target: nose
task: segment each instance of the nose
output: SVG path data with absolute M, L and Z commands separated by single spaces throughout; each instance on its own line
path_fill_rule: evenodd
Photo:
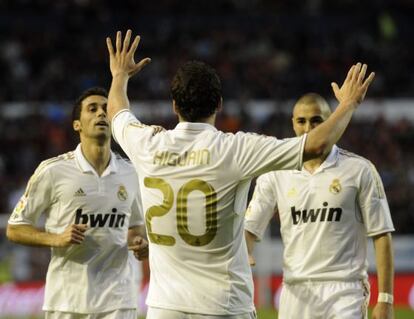
M 99 107 L 97 113 L 98 116 L 101 117 L 106 117 L 107 113 L 106 115 L 106 111 L 103 107 Z
M 305 133 L 309 133 L 312 128 L 313 128 L 310 122 L 306 122 L 305 126 L 304 124 L 304 129 Z

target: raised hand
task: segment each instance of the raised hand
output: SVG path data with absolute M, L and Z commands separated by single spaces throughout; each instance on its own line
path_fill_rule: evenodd
M 66 247 L 72 244 L 81 244 L 85 238 L 85 232 L 88 228 L 88 226 L 84 224 L 72 224 L 67 227 L 64 231 L 64 232 L 58 235 L 55 244 L 56 247 Z
M 131 77 L 141 71 L 144 66 L 151 62 L 151 58 L 145 58 L 136 63 L 134 58 L 135 52 L 139 44 L 140 40 L 140 36 L 135 36 L 134 40 L 131 45 L 132 30 L 128 30 L 123 41 L 122 40 L 122 34 L 119 30 L 116 35 L 115 50 L 114 50 L 111 39 L 108 36 L 106 39 L 109 55 L 110 61 L 110 69 L 113 77 L 120 75 L 125 75 Z
M 345 103 L 355 107 L 363 101 L 365 97 L 367 91 L 375 76 L 375 72 L 371 72 L 369 76 L 366 79 L 365 77 L 367 69 L 367 64 L 356 63 L 358 64 L 352 66 L 349 71 L 345 80 L 340 88 L 336 82 L 331 83 L 335 96 L 340 103 Z
M 149 251 L 148 248 L 148 243 L 145 239 L 140 236 L 136 236 L 130 241 L 132 242 L 128 245 L 128 249 L 133 251 L 135 258 L 141 261 L 148 258 Z

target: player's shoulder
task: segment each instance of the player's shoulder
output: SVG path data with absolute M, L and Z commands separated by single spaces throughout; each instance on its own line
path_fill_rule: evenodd
M 351 166 L 354 169 L 370 169 L 375 168 L 374 164 L 369 160 L 366 158 L 362 156 L 344 149 L 340 148 L 338 148 L 338 153 L 339 159 L 341 162 Z
M 46 170 L 61 169 L 62 166 L 69 164 L 73 164 L 75 159 L 75 155 L 74 151 L 70 151 L 48 159 L 44 160 L 38 165 L 37 170 L 40 171 Z

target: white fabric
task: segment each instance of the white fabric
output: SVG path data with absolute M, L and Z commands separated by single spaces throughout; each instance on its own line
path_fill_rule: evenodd
M 149 307 L 146 317 L 146 319 L 164 319 L 168 318 L 169 319 L 256 319 L 257 317 L 254 311 L 249 313 L 233 315 L 202 315 L 198 314 L 181 312 L 179 311 L 156 308 Z
M 136 308 L 138 288 L 135 284 L 138 277 L 135 257 L 127 250 L 127 233 L 129 227 L 143 224 L 141 213 L 142 209 L 136 173 L 131 164 L 112 153 L 110 163 L 103 175 L 99 177 L 84 157 L 79 144 L 76 150 L 42 162 L 29 181 L 26 191 L 10 217 L 9 224 L 25 224 L 36 225 L 39 216 L 44 213 L 46 217 L 45 230 L 51 233 L 61 233 L 72 223 L 87 223 L 89 227 L 83 244 L 60 248 L 52 248 L 52 255 L 48 270 L 45 291 L 44 310 L 83 313 L 103 312 L 123 308 Z
M 253 177 L 273 169 L 291 169 L 300 167 L 305 137 L 284 140 L 247 133 L 227 134 L 217 130 L 209 124 L 181 122 L 174 129 L 154 135 L 153 128 L 141 124 L 130 111 L 121 111 L 114 118 L 112 124 L 113 135 L 134 164 L 139 176 L 148 235 L 150 242 L 150 264 L 151 276 L 147 304 L 152 307 L 202 314 L 221 315 L 246 313 L 254 311 L 252 274 L 248 263 L 246 246 L 243 235 L 243 224 L 249 186 Z
M 300 171 L 281 171 L 268 173 L 258 178 L 254 194 L 246 214 L 245 229 L 261 238 L 270 219 L 276 209 L 279 215 L 282 239 L 284 247 L 283 261 L 284 281 L 289 282 L 313 279 L 320 280 L 355 280 L 367 278 L 367 241 L 366 237 L 393 231 L 394 229 L 388 205 L 381 180 L 372 163 L 361 157 L 335 147 L 328 157 L 312 175 L 304 169 Z
M 83 314 L 66 312 L 52 311 L 45 311 L 45 319 L 137 319 L 137 311 L 134 309 L 118 309 L 113 311 L 101 313 L 91 314 Z
M 278 316 L 279 319 L 363 319 L 368 318 L 367 313 L 369 298 L 369 290 L 366 286 L 367 282 L 355 281 L 353 282 L 305 282 L 294 284 L 283 284 L 280 300 L 280 304 Z

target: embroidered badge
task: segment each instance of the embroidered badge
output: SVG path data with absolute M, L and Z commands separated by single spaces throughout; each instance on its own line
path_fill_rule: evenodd
M 128 194 L 125 187 L 122 184 L 119 188 L 117 195 L 119 199 L 119 200 L 124 201 L 128 198 Z
M 341 184 L 340 183 L 339 179 L 334 179 L 329 187 L 329 191 L 334 194 L 337 194 L 341 192 L 342 188 Z

